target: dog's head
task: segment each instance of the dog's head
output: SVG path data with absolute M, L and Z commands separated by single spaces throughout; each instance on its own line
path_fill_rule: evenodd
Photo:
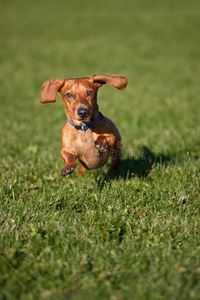
M 74 123 L 80 122 L 86 123 L 90 121 L 95 119 L 98 111 L 97 96 L 97 92 L 99 88 L 104 84 L 108 83 L 117 88 L 123 90 L 127 85 L 127 81 L 126 77 L 114 75 L 95 75 L 88 77 L 66 79 L 61 79 L 49 80 L 44 83 L 41 92 L 40 102 L 44 103 L 55 102 L 56 98 L 57 92 L 60 92 L 67 117 Z

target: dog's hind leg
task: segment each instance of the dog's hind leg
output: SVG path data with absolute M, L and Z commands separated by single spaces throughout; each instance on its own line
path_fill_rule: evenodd
M 115 172 L 118 167 L 122 156 L 121 149 L 117 146 L 116 148 L 112 148 L 111 151 L 111 165 L 109 171 L 109 173 L 111 173 Z
M 80 164 L 78 172 L 78 178 L 79 178 L 87 172 L 87 170 L 80 162 Z

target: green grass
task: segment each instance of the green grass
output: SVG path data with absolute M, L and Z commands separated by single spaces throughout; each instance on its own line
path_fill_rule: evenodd
M 1 82 L 0 97 L 1 168 L 0 201 L 0 300 L 23 299 L 90 299 L 177 300 L 200 299 L 200 158 L 199 154 L 200 140 L 200 84 L 200 37 L 199 1 L 117 0 L 106 1 L 78 0 L 70 1 L 54 0 L 18 1 L 1 1 L 0 78 Z M 129 84 L 126 90 L 119 91 L 108 85 L 101 88 L 99 94 L 100 111 L 115 122 L 123 138 L 123 160 L 115 176 L 106 177 L 107 167 L 92 171 L 77 181 L 77 170 L 66 179 L 59 176 L 63 163 L 60 154 L 60 131 L 66 119 L 59 94 L 55 104 L 41 105 L 39 99 L 42 83 L 49 79 L 88 76 L 93 74 L 118 74 L 128 77 Z

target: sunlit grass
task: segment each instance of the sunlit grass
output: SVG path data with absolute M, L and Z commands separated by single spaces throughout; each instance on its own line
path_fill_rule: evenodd
M 199 54 L 200 43 L 199 38 L 199 1 L 124 1 L 49 1 L 45 0 L 32 2 L 20 0 L 2 3 L 0 23 L 1 29 L 0 75 L 1 83 L 0 117 L 1 147 L 0 265 L 1 299 L 153 299 L 199 299 L 200 288 L 199 199 L 200 164 L 199 160 L 200 132 L 199 79 L 200 75 Z M 93 74 L 117 74 L 126 76 L 129 81 L 127 89 L 120 92 L 107 84 L 99 90 L 99 102 L 100 111 L 115 122 L 122 136 L 123 144 L 123 160 L 115 176 L 106 176 L 107 167 L 91 171 L 78 181 L 76 171 L 66 179 L 59 176 L 63 163 L 60 155 L 60 131 L 66 119 L 59 94 L 56 103 L 41 106 L 39 99 L 42 83 L 49 79 L 88 76 Z

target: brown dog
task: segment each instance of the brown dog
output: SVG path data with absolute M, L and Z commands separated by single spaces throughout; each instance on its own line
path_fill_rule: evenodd
M 61 132 L 61 142 L 62 146 L 61 153 L 62 157 L 65 162 L 65 166 L 61 169 L 61 175 L 65 176 L 73 172 L 76 167 L 76 159 L 80 160 L 80 165 L 78 175 L 79 177 L 87 170 L 98 168 L 104 165 L 110 156 L 112 160 L 111 164 L 110 171 L 115 171 L 120 161 L 121 154 L 120 145 L 121 137 L 115 125 L 98 111 L 97 94 L 98 89 L 104 84 L 108 83 L 119 89 L 124 89 L 127 85 L 127 80 L 124 76 L 108 75 L 92 75 L 94 76 L 80 78 L 51 80 L 44 82 L 41 92 L 40 102 L 44 103 L 55 102 L 57 93 L 60 92 L 67 117 L 67 120 Z

